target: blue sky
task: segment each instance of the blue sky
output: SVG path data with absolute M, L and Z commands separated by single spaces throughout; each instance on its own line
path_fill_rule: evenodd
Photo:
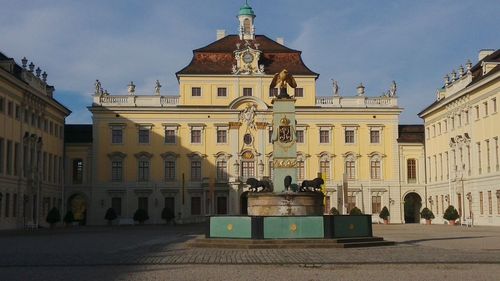
M 355 95 L 356 87 L 361 81 L 366 87 L 367 96 L 377 96 L 389 89 L 392 79 L 398 83 L 399 104 L 405 109 L 400 119 L 401 123 L 422 123 L 416 114 L 434 100 L 436 89 L 442 86 L 443 76 L 470 59 L 475 64 L 479 49 L 500 48 L 500 34 L 498 30 L 498 14 L 500 10 L 500 1 L 413 1 L 249 0 L 256 14 L 256 31 L 271 38 L 284 37 L 286 46 L 303 51 L 303 58 L 307 66 L 320 74 L 317 84 L 317 96 L 331 96 L 331 79 L 339 80 L 341 95 Z M 216 29 L 225 29 L 228 34 L 236 34 L 238 25 L 236 15 L 244 0 L 236 0 L 92 1 L 14 1 L 0 0 L 0 50 L 18 62 L 24 56 L 48 73 L 48 82 L 56 87 L 56 98 L 73 111 L 67 123 L 91 123 L 91 117 L 86 107 L 90 105 L 94 81 L 98 78 L 111 94 L 125 93 L 127 84 L 133 79 L 138 94 L 152 94 L 156 78 L 162 82 L 162 93 L 178 95 L 178 85 L 174 74 L 190 62 L 193 50 L 215 41 Z

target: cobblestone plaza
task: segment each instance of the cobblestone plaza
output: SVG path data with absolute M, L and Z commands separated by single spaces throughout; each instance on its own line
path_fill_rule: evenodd
M 334 277 L 352 280 L 366 280 L 368 275 L 373 280 L 449 280 L 494 280 L 500 270 L 500 229 L 495 227 L 453 227 L 445 225 L 374 225 L 374 235 L 398 242 L 395 246 L 371 248 L 337 249 L 194 249 L 187 247 L 187 242 L 204 234 L 204 224 L 176 226 L 91 227 L 23 232 L 0 232 L 0 246 L 3 254 L 0 259 L 0 280 L 217 280 L 254 280 L 258 276 L 265 280 L 271 279 L 284 280 L 330 280 Z

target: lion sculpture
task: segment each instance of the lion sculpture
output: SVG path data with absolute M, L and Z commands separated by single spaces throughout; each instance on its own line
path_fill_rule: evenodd
M 318 177 L 312 180 L 304 180 L 301 185 L 300 187 L 300 191 L 302 192 L 309 191 L 321 191 L 321 185 L 325 184 L 323 179 Z
M 250 185 L 249 190 L 249 191 L 254 192 L 272 192 L 273 190 L 273 186 L 271 181 L 265 179 L 261 180 L 258 180 L 254 178 L 249 178 L 246 180 L 246 184 Z M 259 188 L 262 188 L 260 191 Z

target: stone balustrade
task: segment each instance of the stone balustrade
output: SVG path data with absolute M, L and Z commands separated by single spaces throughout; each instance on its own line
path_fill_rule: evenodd
M 329 97 L 316 97 L 316 105 L 322 107 L 364 107 L 362 108 L 371 107 L 396 107 L 398 106 L 396 97 L 359 97 L 361 96 L 349 97 L 331 96 Z
M 145 106 L 154 107 L 164 107 L 175 106 L 179 104 L 179 96 L 169 96 L 133 95 L 104 95 L 100 96 L 94 96 L 94 104 L 102 106 L 136 106 L 147 107 Z

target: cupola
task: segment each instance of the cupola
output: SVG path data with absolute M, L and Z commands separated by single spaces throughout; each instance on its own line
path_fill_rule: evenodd
M 239 36 L 241 40 L 252 40 L 255 38 L 255 34 L 254 19 L 256 16 L 252 8 L 249 6 L 247 1 L 245 1 L 245 4 L 240 8 L 238 16 L 239 22 Z

